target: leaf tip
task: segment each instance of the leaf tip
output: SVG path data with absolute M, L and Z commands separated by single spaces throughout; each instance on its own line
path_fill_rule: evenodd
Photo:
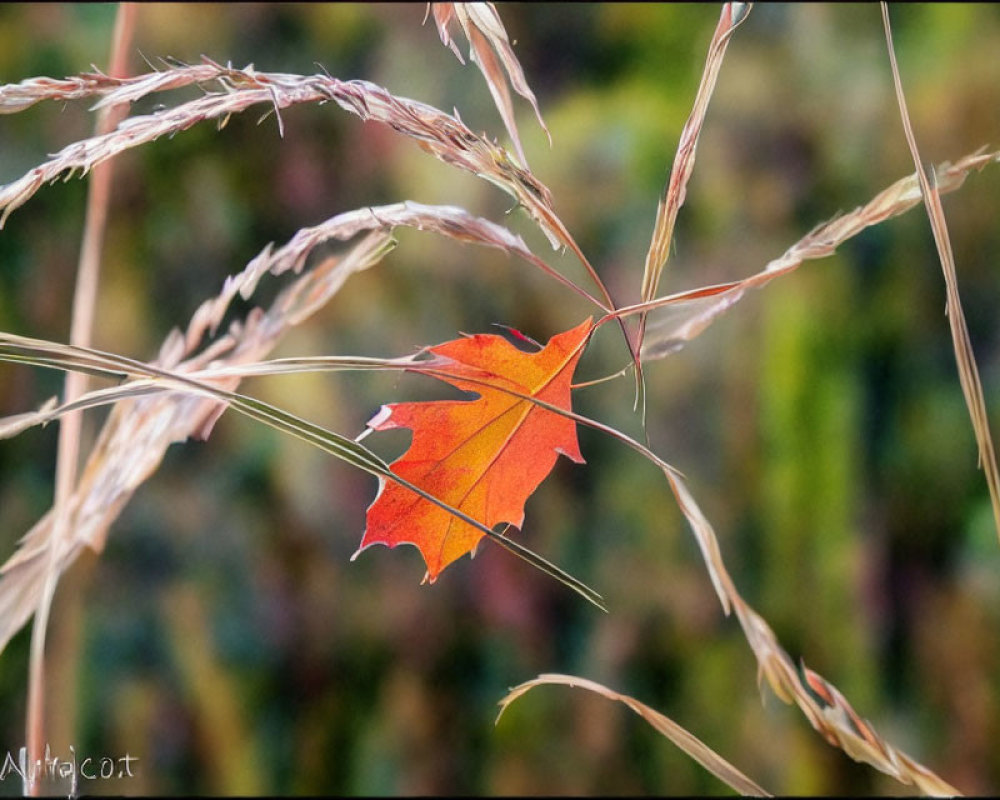
M 392 413 L 391 405 L 387 404 L 381 406 L 379 410 L 366 424 L 366 428 L 372 430 L 381 430 L 383 425 L 387 423 Z

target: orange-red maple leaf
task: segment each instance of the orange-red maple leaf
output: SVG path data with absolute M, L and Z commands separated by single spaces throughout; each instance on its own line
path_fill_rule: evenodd
M 530 353 L 522 352 L 498 335 L 472 335 L 429 348 L 434 358 L 410 368 L 479 395 L 476 400 L 401 403 L 385 405 L 367 425 L 373 429 L 410 428 L 414 435 L 409 449 L 390 466 L 392 472 L 490 528 L 503 521 L 520 528 L 524 520 L 524 503 L 551 470 L 560 453 L 580 464 L 584 461 L 579 449 L 574 421 L 528 400 L 526 396 L 569 411 L 571 407 L 571 379 L 592 327 L 589 319 L 577 327 L 553 337 L 541 351 Z M 432 582 L 449 563 L 474 550 L 483 532 L 402 485 L 380 478 L 379 493 L 367 512 L 367 526 L 358 552 L 377 542 L 393 547 L 406 542 L 417 546 L 426 562 L 428 579 Z

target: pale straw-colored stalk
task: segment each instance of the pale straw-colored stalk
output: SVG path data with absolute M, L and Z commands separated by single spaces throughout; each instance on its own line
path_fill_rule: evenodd
M 682 130 L 669 179 L 658 205 L 652 238 L 646 257 L 641 284 L 641 300 L 646 303 L 655 299 L 666 263 L 669 257 L 675 223 L 680 209 L 686 198 L 687 185 L 693 172 L 699 138 L 728 45 L 738 26 L 747 18 L 753 4 L 729 2 L 724 4 L 718 24 L 710 42 L 705 65 L 692 110 Z M 647 320 L 646 313 L 641 313 L 635 345 L 641 356 Z
M 978 447 L 979 465 L 984 471 L 990 495 L 996 532 L 1000 537 L 1000 477 L 980 378 L 960 300 L 954 257 L 940 196 L 941 191 L 934 172 L 923 167 L 906 104 L 894 48 L 887 4 L 882 1 L 881 8 L 895 90 L 907 143 L 914 162 L 922 196 L 931 226 L 945 282 L 947 297 L 946 309 L 961 386 L 971 420 Z
M 76 413 L 65 416 L 60 423 L 56 461 L 55 500 L 55 519 L 53 541 L 46 569 L 45 583 L 32 632 L 29 663 L 26 741 L 29 763 L 41 757 L 45 744 L 45 641 L 52 601 L 60 575 L 59 558 L 65 542 L 70 536 L 68 504 L 76 479 L 82 429 L 82 414 Z M 103 236 L 106 226 L 112 171 L 108 162 L 93 171 L 88 191 L 84 231 L 79 260 L 71 321 L 70 342 L 83 347 L 90 343 L 97 297 Z M 118 8 L 113 36 L 109 72 L 121 77 L 126 73 L 128 54 L 135 25 L 136 5 L 122 2 Z M 112 130 L 125 114 L 125 107 L 118 104 L 104 107 L 96 122 L 97 136 Z M 65 402 L 71 402 L 86 391 L 87 375 L 77 372 L 67 373 L 64 392 Z M 40 789 L 39 784 L 34 780 L 24 788 L 34 796 Z
M 516 92 L 530 102 L 538 122 L 546 134 L 551 145 L 552 137 L 542 117 L 536 97 L 528 84 L 521 66 L 515 55 L 503 24 L 493 3 L 433 3 L 431 9 L 442 43 L 451 49 L 461 63 L 465 63 L 449 31 L 451 20 L 457 20 L 470 46 L 470 57 L 481 70 L 499 113 L 512 140 L 521 165 L 529 167 L 518 133 L 510 93 L 507 87 L 508 79 Z

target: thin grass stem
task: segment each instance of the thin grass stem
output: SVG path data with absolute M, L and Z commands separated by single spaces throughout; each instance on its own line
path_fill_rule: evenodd
M 68 537 L 68 501 L 75 483 L 79 459 L 82 429 L 82 415 L 74 413 L 61 420 L 57 447 L 55 493 L 55 531 L 45 585 L 32 632 L 29 660 L 28 696 L 26 720 L 26 743 L 31 764 L 41 757 L 45 740 L 45 642 L 52 602 L 59 577 L 59 565 L 65 541 Z M 106 226 L 112 170 L 111 161 L 95 167 L 88 189 L 85 222 L 72 309 L 70 342 L 85 347 L 90 343 L 98 287 L 103 236 Z M 115 76 L 123 76 L 127 69 L 127 60 L 135 26 L 136 5 L 122 2 L 118 8 L 112 41 L 109 72 Z M 96 136 L 107 134 L 124 118 L 127 107 L 109 106 L 100 111 L 96 125 Z M 86 391 L 86 374 L 71 372 L 66 375 L 65 398 L 70 402 Z M 41 787 L 36 780 L 26 787 L 32 796 L 37 795 Z

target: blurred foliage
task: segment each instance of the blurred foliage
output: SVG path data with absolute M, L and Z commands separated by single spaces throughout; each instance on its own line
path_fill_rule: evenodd
M 602 591 L 612 611 L 607 617 L 490 544 L 425 587 L 416 551 L 371 549 L 351 563 L 377 484 L 306 446 L 227 414 L 207 442 L 175 447 L 115 526 L 104 554 L 80 560 L 58 591 L 50 649 L 50 739 L 55 750 L 138 755 L 138 777 L 109 791 L 179 794 L 725 793 L 725 788 L 625 710 L 588 694 L 545 688 L 518 702 L 494 729 L 495 704 L 509 687 L 542 671 L 576 672 L 658 707 L 775 793 L 906 793 L 905 789 L 826 746 L 799 714 L 756 687 L 755 664 L 735 622 L 722 616 L 694 544 L 658 471 L 611 440 L 581 429 L 585 468 L 562 462 L 528 505 L 523 541 Z M 941 274 L 927 222 L 919 209 L 857 237 L 838 253 L 750 296 L 680 353 L 648 367 L 650 442 L 685 474 L 714 525 L 736 581 L 792 653 L 829 678 L 892 741 L 969 793 L 999 787 L 1000 553 L 950 346 Z M 142 359 L 264 246 L 346 209 L 403 200 L 454 204 L 509 225 L 551 263 L 585 280 L 494 187 L 434 162 L 412 144 L 328 105 L 283 111 L 285 138 L 254 109 L 219 130 L 207 123 L 119 158 L 102 275 L 96 345 Z M 754 272 L 821 221 L 864 202 L 913 168 L 898 119 L 877 5 L 758 5 L 734 38 L 713 100 L 662 291 L 734 279 Z M 504 4 L 499 7 L 556 143 L 550 150 L 526 103 L 516 102 L 527 154 L 567 224 L 622 304 L 635 301 L 656 207 L 719 13 L 713 5 Z M 445 110 L 456 108 L 469 126 L 502 138 L 502 127 L 478 71 L 443 49 L 420 4 L 154 4 L 141 6 L 131 69 L 146 70 L 141 56 L 256 64 L 257 69 L 363 78 Z M 498 254 L 405 230 L 398 249 L 377 268 L 354 277 L 322 313 L 287 339 L 278 354 L 395 355 L 504 322 L 543 340 L 591 311 L 535 270 Z M 891 8 L 904 86 L 924 159 L 942 162 L 999 141 L 1000 9 L 990 5 L 919 4 Z M 41 190 L 0 233 L 0 329 L 63 341 L 67 335 L 86 184 L 77 180 Z M 997 326 L 1000 177 L 993 166 L 945 199 L 963 301 L 995 429 L 1000 428 L 1000 330 Z M 114 5 L 0 5 L 0 81 L 72 74 L 106 64 Z M 420 378 L 364 374 L 256 379 L 245 390 L 351 436 L 384 402 L 432 396 Z M 0 538 L 4 559 L 51 501 L 55 426 L 0 443 Z M 84 103 L 44 104 L 0 120 L 0 182 L 10 181 L 93 126 Z M 22 742 L 28 635 L 23 631 L 0 657 L 0 747 L 13 751 Z M 0 414 L 27 411 L 61 388 L 60 376 L 0 365 Z M 577 410 L 637 434 L 628 379 L 576 392 Z M 620 338 L 607 326 L 580 363 L 584 380 L 625 364 Z M 405 433 L 368 440 L 388 457 L 405 448 Z

